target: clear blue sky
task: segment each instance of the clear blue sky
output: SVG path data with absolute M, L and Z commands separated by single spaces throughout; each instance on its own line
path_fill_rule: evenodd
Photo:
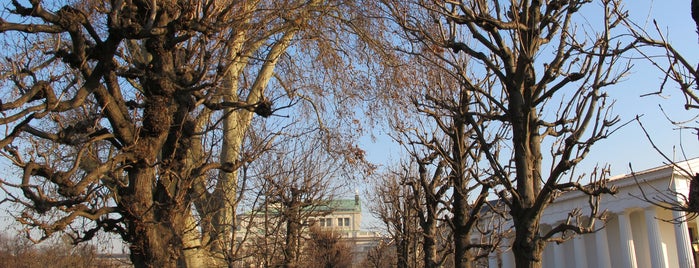
M 660 106 L 676 121 L 690 120 L 699 114 L 699 110 L 686 111 L 683 107 L 685 99 L 674 84 L 667 84 L 661 97 L 656 95 L 640 97 L 644 94 L 657 91 L 660 85 L 661 73 L 657 69 L 642 61 L 636 61 L 630 75 L 621 83 L 609 89 L 610 98 L 616 101 L 614 112 L 620 116 L 621 121 L 618 125 L 633 119 L 637 115 L 643 115 L 641 119 L 644 125 L 650 132 L 654 141 L 668 156 L 672 156 L 675 147 L 678 160 L 684 159 L 679 150 L 680 143 L 683 147 L 689 159 L 699 156 L 699 142 L 695 131 L 687 129 L 680 131 L 667 120 L 661 111 Z M 611 175 L 630 174 L 629 163 L 638 171 L 662 165 L 664 161 L 658 153 L 654 151 L 637 122 L 633 122 L 614 133 L 610 138 L 597 143 L 588 156 L 578 168 L 577 172 L 589 172 L 595 165 L 611 164 Z M 626 1 L 630 16 L 640 25 L 644 26 L 649 32 L 654 32 L 653 19 L 655 19 L 674 45 L 682 51 L 690 62 L 699 62 L 699 39 L 689 10 L 690 0 L 682 1 Z M 368 160 L 381 165 L 388 165 L 400 159 L 401 149 L 384 134 L 388 130 L 377 129 L 375 142 L 368 138 L 363 139 L 361 146 L 367 151 Z M 689 126 L 699 126 L 696 119 Z M 600 5 L 596 2 L 590 5 Z M 680 137 L 684 142 L 680 142 Z

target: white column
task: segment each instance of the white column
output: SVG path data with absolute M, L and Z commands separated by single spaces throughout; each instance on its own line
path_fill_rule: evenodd
M 554 243 L 552 243 L 553 248 L 554 260 L 554 267 L 566 267 L 565 258 L 565 254 L 564 249 L 562 244 Z
M 680 223 L 674 224 L 674 228 L 675 236 L 678 258 L 678 262 L 679 268 L 690 268 L 694 266 L 693 259 L 692 247 L 689 235 L 689 230 L 686 221 L 681 221 Z M 673 219 L 685 219 L 685 213 L 681 211 L 673 211 Z
M 597 267 L 602 268 L 611 268 L 611 261 L 607 239 L 607 235 L 606 228 L 602 228 L 595 233 L 595 242 L 597 257 Z
M 624 256 L 620 256 L 622 260 L 623 267 L 632 268 L 637 268 L 635 249 L 632 233 L 631 224 L 629 220 L 628 212 L 624 211 L 618 215 L 620 238 L 621 252 Z
M 575 256 L 575 267 L 578 268 L 584 268 L 588 267 L 587 260 L 588 257 L 586 252 L 584 236 L 582 235 L 576 235 L 573 239 L 574 248 Z
M 667 268 L 667 256 L 663 251 L 662 242 L 658 221 L 656 214 L 655 207 L 652 206 L 645 209 L 644 212 L 647 229 L 649 246 L 651 263 L 651 267 L 658 268 Z

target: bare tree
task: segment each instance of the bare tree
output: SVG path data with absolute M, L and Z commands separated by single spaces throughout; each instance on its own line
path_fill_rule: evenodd
M 191 151 L 185 148 L 198 148 L 193 142 L 201 134 L 196 132 L 198 120 L 203 110 L 196 107 L 205 104 L 213 108 L 218 106 L 253 110 L 256 106 L 216 102 L 207 96 L 220 80 L 206 50 L 222 46 L 216 35 L 231 19 L 230 11 L 215 5 L 189 5 L 185 8 L 174 1 L 155 6 L 143 1 L 103 3 L 82 3 L 49 12 L 40 1 L 32 1 L 28 7 L 14 0 L 12 13 L 24 20 L 2 21 L 2 32 L 15 31 L 45 45 L 38 47 L 17 46 L 27 52 L 7 59 L 4 75 L 13 82 L 4 89 L 14 97 L 3 105 L 3 124 L 8 131 L 1 144 L 14 164 L 23 171 L 22 183 L 3 183 L 21 189 L 24 199 L 14 196 L 13 200 L 26 206 L 27 210 L 20 217 L 21 222 L 44 231 L 44 239 L 79 219 L 89 222 L 84 228 L 73 233 L 76 242 L 91 239 L 99 229 L 117 233 L 131 245 L 131 260 L 137 266 L 173 267 L 180 261 L 183 248 L 182 236 L 187 227 L 182 221 L 188 217 L 191 201 L 189 194 L 193 181 L 213 169 L 234 170 L 236 163 L 209 162 L 190 158 Z M 56 220 L 44 217 L 48 212 L 55 214 Z
M 395 251 L 392 247 L 390 241 L 384 240 L 377 245 L 369 250 L 366 257 L 363 261 L 362 264 L 367 267 L 377 268 L 381 268 L 396 267 L 396 258 Z
M 599 1 L 599 14 L 585 14 L 588 19 L 592 16 L 603 25 L 592 34 L 577 27 L 582 20 L 575 20 L 579 10 L 594 1 L 383 1 L 388 15 L 401 29 L 403 43 L 396 45 L 408 57 L 420 58 L 422 63 L 436 66 L 457 81 L 458 85 L 445 84 L 441 91 L 416 91 L 411 94 L 421 99 L 425 109 L 451 108 L 454 124 L 459 131 L 473 131 L 469 137 L 482 153 L 482 162 L 490 167 L 479 178 L 488 177 L 498 198 L 506 204 L 515 230 L 512 245 L 517 267 L 540 267 L 543 250 L 547 242 L 567 239 L 563 232 L 592 233 L 595 221 L 603 218 L 597 208 L 598 196 L 616 191 L 606 186 L 604 178 L 585 183 L 574 169 L 587 155 L 595 143 L 611 134 L 618 119 L 610 114 L 603 88 L 617 83 L 631 67 L 621 55 L 632 48 L 634 43 L 624 44 L 615 41 L 615 28 L 624 17 L 619 1 Z M 568 220 L 545 233 L 538 227 L 543 210 L 558 196 L 567 191 L 579 191 L 592 196 L 586 222 L 580 214 L 571 214 Z M 550 152 L 545 159 L 543 149 L 550 144 Z M 454 139 L 455 146 L 469 141 Z M 463 166 L 452 172 L 469 172 Z M 455 158 L 473 156 L 453 154 Z M 549 162 L 550 168 L 543 168 Z
M 260 236 L 257 241 L 241 241 L 243 247 L 253 246 L 261 240 L 265 247 L 255 246 L 258 250 L 249 257 L 271 264 L 276 259 L 281 261 L 277 264 L 286 267 L 300 267 L 306 255 L 312 254 L 314 249 L 304 248 L 309 237 L 309 227 L 313 225 L 317 217 L 322 217 L 332 212 L 335 193 L 346 186 L 346 163 L 342 157 L 333 157 L 323 149 L 320 135 L 307 135 L 303 137 L 280 137 L 276 139 L 272 149 L 264 153 L 265 162 L 254 163 L 251 167 L 253 180 L 257 190 L 261 193 L 261 202 L 246 215 L 246 228 L 252 237 Z
M 432 154 L 422 157 L 413 151 L 412 154 L 418 167 L 417 177 L 404 183 L 409 185 L 413 194 L 409 200 L 413 202 L 413 206 L 416 210 L 419 221 L 422 238 L 423 265 L 427 268 L 438 267 L 442 266 L 450 254 L 445 253 L 451 248 L 445 243 L 448 239 L 444 237 L 457 232 L 454 230 L 448 234 L 439 229 L 445 229 L 446 223 L 441 219 L 446 212 L 444 198 L 451 184 L 446 181 L 448 178 L 443 174 L 445 162 L 434 159 L 437 154 Z M 431 165 L 436 161 L 434 169 L 430 172 L 427 165 Z
M 287 95 L 289 105 L 298 102 L 292 97 L 303 93 L 289 87 L 294 85 L 274 71 L 279 64 L 290 65 L 294 62 L 284 62 L 283 56 L 302 32 L 309 29 L 308 20 L 314 12 L 323 13 L 322 1 L 280 3 L 267 1 L 231 3 L 240 15 L 237 22 L 244 26 L 231 32 L 224 51 L 220 57 L 229 64 L 223 71 L 222 86 L 214 97 L 225 103 L 240 103 L 256 109 L 244 109 L 224 108 L 220 120 L 222 134 L 220 148 L 219 161 L 240 163 L 249 162 L 258 156 L 262 151 L 251 151 L 245 147 L 246 132 L 250 131 L 254 113 L 272 114 L 271 99 L 265 95 L 274 96 L 278 101 L 282 99 L 281 95 Z M 236 258 L 232 241 L 235 236 L 237 207 L 243 196 L 240 191 L 238 173 L 236 169 L 231 172 L 218 172 L 215 185 L 209 189 L 210 181 L 199 180 L 194 187 L 197 198 L 195 205 L 200 218 L 201 233 L 188 232 L 188 246 L 197 260 L 206 259 L 206 263 L 189 263 L 196 266 L 207 265 L 222 266 Z M 275 93 L 268 90 L 269 85 L 276 76 L 278 84 L 284 86 Z
M 461 256 L 461 260 L 456 260 L 455 263 L 473 263 L 478 257 L 469 251 L 469 247 L 475 246 L 472 242 L 472 226 L 466 225 L 479 222 L 480 210 L 485 202 L 477 198 L 475 203 L 471 203 L 471 200 L 466 200 L 472 193 L 474 189 L 481 189 L 478 184 L 474 185 L 469 189 L 463 186 L 470 178 L 459 178 L 451 171 L 453 160 L 449 155 L 440 155 L 444 148 L 455 148 L 450 146 L 443 146 L 443 142 L 434 137 L 427 139 L 416 134 L 420 139 L 412 142 L 413 148 L 408 150 L 417 169 L 414 175 L 410 175 L 400 182 L 409 187 L 411 194 L 407 200 L 412 201 L 412 205 L 417 215 L 420 229 L 423 260 L 423 267 L 439 267 L 443 265 L 449 256 Z M 415 145 L 424 146 L 428 155 L 423 156 L 415 149 Z M 457 255 L 446 254 L 446 250 L 452 252 L 456 249 Z M 410 174 L 409 170 L 404 167 L 404 174 Z M 451 246 L 445 241 L 453 241 Z M 484 194 L 488 192 L 485 186 Z M 469 206 L 474 205 L 468 208 L 461 206 Z M 475 212 L 470 209 L 477 209 Z M 486 256 L 488 251 L 486 247 Z
M 245 1 L 75 1 L 59 7 L 32 0 L 27 5 L 13 0 L 0 21 L 0 28 L 9 48 L 2 59 L 3 99 L 0 121 L 5 131 L 0 143 L 4 154 L 22 174 L 20 181 L 3 178 L 2 185 L 8 194 L 7 200 L 27 208 L 17 216 L 22 223 L 43 231 L 39 241 L 59 231 L 71 234 L 76 243 L 91 239 L 100 231 L 116 233 L 130 245 L 132 263 L 138 267 L 224 266 L 230 263 L 237 202 L 237 169 L 259 157 L 259 152 L 246 151 L 242 143 L 254 114 L 269 118 L 278 108 L 273 107 L 272 100 L 286 100 L 286 108 L 304 100 L 320 107 L 313 93 L 331 94 L 311 87 L 316 80 L 296 82 L 295 61 L 284 52 L 297 42 L 312 43 L 323 39 L 318 33 L 330 24 L 310 23 L 331 18 L 348 5 L 329 6 L 319 1 Z M 289 77 L 273 72 L 280 61 Z M 360 159 L 359 150 L 339 150 Z M 266 91 L 274 77 L 278 91 Z M 327 42 L 324 51 L 333 51 Z M 336 68 L 343 69 L 341 60 Z M 307 49 L 315 53 L 322 49 Z
M 284 253 L 284 267 L 295 267 L 299 265 L 304 237 L 313 218 L 326 215 L 329 211 L 320 209 L 329 207 L 334 194 L 344 183 L 340 159 L 333 159 L 319 149 L 320 144 L 316 141 L 298 145 L 288 149 L 279 151 L 276 157 L 269 158 L 276 163 L 271 171 L 271 176 L 265 175 L 265 179 L 270 185 L 267 195 L 267 201 L 279 206 L 279 221 L 283 223 L 285 232 Z
M 116 267 L 116 263 L 110 263 L 104 260 L 98 258 L 97 250 L 94 245 L 84 244 L 75 246 L 70 244 L 69 241 L 46 241 L 40 244 L 34 244 L 25 237 L 19 236 L 12 237 L 5 232 L 0 238 L 0 265 L 3 267 L 24 267 L 28 268 L 39 267 L 45 267 L 49 265 L 53 267 L 65 268 L 72 267 L 85 268 L 98 266 L 101 267 Z
M 347 242 L 343 241 L 341 233 L 331 230 L 325 230 L 316 226 L 310 228 L 310 239 L 308 242 L 308 246 L 309 255 L 305 262 L 304 267 L 315 268 L 332 268 L 336 267 L 341 268 L 347 268 L 352 267 L 353 262 L 352 247 Z
M 481 215 L 483 211 L 497 209 L 488 206 L 486 199 L 496 182 L 489 171 L 490 166 L 481 160 L 482 154 L 479 143 L 473 137 L 479 132 L 498 131 L 485 120 L 475 123 L 479 129 L 470 128 L 464 119 L 464 114 L 472 108 L 462 104 L 470 102 L 462 99 L 468 96 L 458 96 L 459 84 L 451 75 L 421 59 L 411 61 L 417 71 L 414 75 L 415 82 L 405 86 L 418 94 L 405 94 L 403 98 L 393 98 L 387 101 L 410 103 L 412 116 L 403 116 L 390 120 L 396 141 L 404 146 L 417 170 L 409 180 L 401 183 L 409 185 L 413 193 L 414 206 L 418 213 L 423 239 L 424 267 L 433 267 L 442 265 L 447 260 L 445 254 L 436 254 L 437 237 L 444 234 L 437 229 L 440 224 L 450 227 L 450 240 L 454 242 L 450 247 L 454 252 L 454 264 L 459 267 L 472 265 L 478 259 L 486 256 L 497 247 L 499 226 L 489 226 L 487 232 L 478 228 L 482 224 Z M 475 237 L 488 236 L 488 238 L 473 242 Z
M 385 174 L 379 173 L 374 175 L 380 177 L 375 180 L 377 184 L 373 186 L 373 200 L 377 200 L 370 205 L 371 212 L 385 225 L 385 229 L 388 233 L 391 239 L 391 245 L 395 252 L 395 266 L 400 268 L 419 267 L 420 264 L 416 255 L 418 246 L 421 240 L 419 221 L 413 199 L 415 194 L 410 187 L 405 183 L 409 182 L 410 173 L 402 173 L 407 170 L 397 170 L 389 171 Z
M 381 29 L 367 18 L 360 16 L 362 9 L 373 6 L 359 1 L 345 1 L 329 4 L 324 1 L 254 1 L 236 3 L 242 16 L 240 20 L 246 27 L 231 34 L 223 57 L 231 62 L 222 79 L 224 85 L 217 96 L 225 102 L 244 103 L 249 106 L 264 104 L 258 109 L 225 109 L 221 119 L 223 135 L 220 150 L 220 161 L 249 162 L 251 157 L 259 155 L 260 150 L 246 148 L 244 138 L 247 131 L 256 131 L 252 125 L 253 113 L 268 111 L 271 101 L 278 103 L 286 101 L 279 109 L 294 106 L 301 110 L 291 116 L 301 117 L 290 121 L 311 121 L 316 123 L 315 130 L 323 133 L 325 150 L 344 157 L 368 172 L 372 168 L 363 158 L 363 151 L 352 144 L 360 128 L 352 110 L 364 94 L 359 94 L 369 78 L 360 75 L 356 69 L 366 68 L 362 63 L 377 60 L 365 56 L 366 51 L 372 51 L 371 42 L 378 37 L 366 32 L 382 33 Z M 230 241 L 236 228 L 236 208 L 243 197 L 238 184 L 240 180 L 238 172 L 219 172 L 215 187 L 204 190 L 209 184 L 202 180 L 196 186 L 197 194 L 202 197 L 196 202 L 199 215 L 207 215 L 200 224 L 205 232 L 193 238 L 190 248 L 197 249 L 200 245 L 214 253 L 213 260 L 219 264 L 235 258 Z

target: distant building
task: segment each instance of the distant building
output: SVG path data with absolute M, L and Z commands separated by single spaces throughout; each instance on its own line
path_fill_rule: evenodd
M 327 230 L 340 233 L 342 238 L 342 242 L 352 247 L 353 267 L 361 267 L 360 264 L 364 259 L 369 250 L 375 247 L 384 238 L 377 232 L 365 231 L 361 230 L 362 212 L 359 195 L 355 195 L 353 199 L 340 199 L 325 201 L 323 204 L 307 208 L 303 213 L 306 213 L 307 219 L 304 223 L 304 232 L 308 232 L 310 227 L 316 227 L 322 230 Z M 257 226 L 271 225 L 275 225 L 278 220 L 279 209 L 279 205 L 273 205 L 268 208 L 266 213 L 260 210 L 246 213 L 239 216 L 240 222 L 238 230 L 236 234 L 236 240 L 245 246 L 245 243 L 256 243 L 260 237 L 265 235 L 264 230 Z M 277 228 L 277 233 L 281 234 L 284 232 L 283 228 Z
M 359 264 L 366 256 L 369 250 L 377 246 L 383 237 L 378 232 L 363 231 L 360 229 L 362 217 L 361 202 L 357 193 L 353 199 L 341 199 L 332 201 L 326 206 L 319 207 L 319 211 L 323 211 L 328 213 L 327 215 L 313 218 L 316 225 L 325 228 L 341 233 L 345 243 L 350 243 L 353 247 L 354 267 L 360 267 Z
M 618 186 L 618 192 L 615 196 L 603 195 L 600 204 L 600 211 L 608 210 L 610 218 L 605 228 L 597 232 L 578 236 L 561 244 L 549 243 L 544 252 L 543 267 L 612 267 L 649 268 L 676 267 L 685 268 L 696 267 L 696 260 L 699 243 L 697 232 L 699 226 L 696 219 L 678 224 L 674 224 L 668 221 L 685 217 L 684 212 L 672 211 L 658 207 L 641 199 L 643 190 L 647 199 L 658 201 L 671 199 L 684 200 L 681 195 L 687 195 L 689 187 L 690 178 L 676 166 L 667 165 L 634 173 L 635 177 L 631 175 L 616 176 L 610 179 L 609 184 Z M 567 218 L 569 212 L 576 208 L 588 208 L 588 197 L 579 192 L 570 192 L 560 197 L 546 209 L 541 219 L 542 232 Z M 514 259 L 510 248 L 504 248 L 501 252 L 490 255 L 488 267 L 514 267 Z M 678 165 L 694 174 L 699 172 L 699 158 L 678 163 Z
M 310 218 L 310 220 L 315 222 L 311 224 L 317 224 L 319 227 L 328 228 L 345 233 L 358 232 L 360 229 L 362 215 L 361 214 L 361 203 L 358 195 L 355 195 L 355 199 L 342 199 L 329 201 L 328 204 L 316 207 L 315 210 L 320 214 L 326 214 L 324 215 Z

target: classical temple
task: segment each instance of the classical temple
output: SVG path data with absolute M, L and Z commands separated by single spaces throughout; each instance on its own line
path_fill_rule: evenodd
M 697 267 L 697 250 L 699 250 L 698 221 L 692 218 L 678 223 L 677 219 L 686 219 L 684 212 L 666 209 L 645 200 L 651 200 L 659 204 L 669 201 L 685 201 L 684 196 L 688 195 L 690 178 L 688 174 L 699 174 L 699 158 L 670 165 L 666 165 L 625 175 L 612 177 L 608 183 L 618 187 L 618 192 L 615 196 L 607 195 L 602 197 L 600 203 L 600 211 L 608 210 L 608 220 L 603 228 L 594 233 L 579 235 L 561 244 L 549 243 L 544 252 L 543 267 L 595 267 L 664 268 L 677 267 L 684 268 Z M 547 208 L 542 218 L 542 231 L 549 229 L 557 223 L 564 221 L 572 209 L 579 208 L 589 212 L 589 197 L 579 192 L 571 192 L 561 196 Z M 489 257 L 488 267 L 514 267 L 514 259 L 511 251 L 506 245 Z

